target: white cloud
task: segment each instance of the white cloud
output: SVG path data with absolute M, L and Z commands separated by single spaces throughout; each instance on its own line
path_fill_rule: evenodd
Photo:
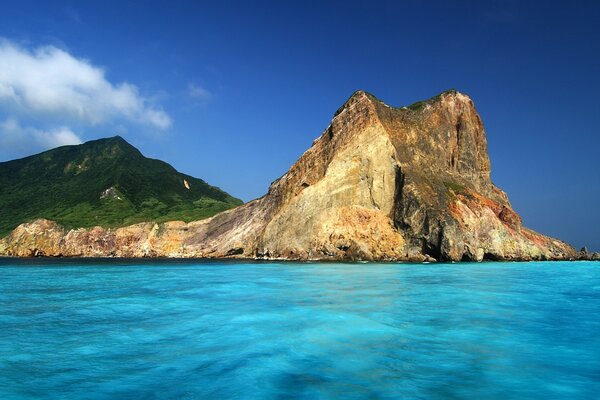
M 211 99 L 212 97 L 212 93 L 206 89 L 194 83 L 189 83 L 188 86 L 188 92 L 189 96 L 198 99 L 202 101 L 207 101 Z
M 26 126 L 22 126 L 15 118 L 8 118 L 0 123 L 0 155 L 3 158 L 10 155 L 1 153 L 9 151 L 11 157 L 15 154 L 22 155 L 29 155 L 32 151 L 41 151 L 60 146 L 66 145 L 81 144 L 82 140 L 72 130 L 65 126 L 48 130 L 42 130 Z
M 106 79 L 104 70 L 91 64 L 88 60 L 76 58 L 65 51 L 53 46 L 44 46 L 30 51 L 6 39 L 0 39 L 0 102 L 22 113 L 38 113 L 69 117 L 92 124 L 105 122 L 115 118 L 124 118 L 135 122 L 149 125 L 163 130 L 169 128 L 173 122 L 167 113 L 140 95 L 136 86 L 128 83 L 113 84 Z

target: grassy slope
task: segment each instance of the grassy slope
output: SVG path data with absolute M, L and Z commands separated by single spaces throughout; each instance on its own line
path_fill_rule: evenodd
M 48 218 L 69 227 L 88 227 L 98 225 L 109 227 L 122 226 L 142 221 L 193 220 L 202 219 L 241 204 L 242 201 L 203 181 L 178 172 L 167 163 L 147 158 L 119 136 L 111 138 L 92 141 L 76 146 L 65 146 L 22 159 L 0 163 L 0 237 L 4 236 L 21 223 L 38 218 Z M 101 197 L 102 192 L 111 187 L 115 188 L 116 196 Z M 184 188 L 183 179 L 189 183 L 190 189 Z

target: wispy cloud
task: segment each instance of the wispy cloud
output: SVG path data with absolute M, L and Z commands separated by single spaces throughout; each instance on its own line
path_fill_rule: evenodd
M 27 126 L 22 126 L 17 119 L 10 117 L 0 123 L 0 157 L 4 158 L 9 154 L 2 154 L 10 151 L 10 156 L 19 155 L 27 155 L 34 151 L 40 151 L 55 147 L 82 143 L 81 138 L 69 128 L 64 126 L 47 130 L 43 130 Z
M 194 98 L 203 102 L 205 102 L 209 101 L 212 97 L 212 93 L 206 89 L 197 84 L 190 82 L 188 85 L 188 95 L 193 98 Z
M 76 57 L 63 50 L 53 46 L 45 46 L 32 49 L 27 49 L 6 39 L 0 39 L 0 102 L 14 111 L 29 115 L 33 113 L 56 115 L 63 117 L 68 117 L 91 124 L 95 124 L 121 118 L 163 130 L 167 129 L 173 124 L 170 116 L 162 109 L 141 95 L 136 86 L 126 82 L 116 84 L 112 83 L 106 78 L 104 70 L 87 60 Z

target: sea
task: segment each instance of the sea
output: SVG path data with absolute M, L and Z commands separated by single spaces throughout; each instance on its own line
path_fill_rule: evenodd
M 28 260 L 0 259 L 0 399 L 528 399 L 600 399 L 600 262 L 458 263 L 454 264 L 221 262 L 150 260 Z

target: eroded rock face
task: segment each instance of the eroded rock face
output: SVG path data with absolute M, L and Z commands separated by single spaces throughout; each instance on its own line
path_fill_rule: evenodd
M 577 258 L 579 253 L 563 242 L 541 235 L 522 227 L 521 219 L 512 209 L 506 194 L 491 183 L 486 137 L 482 122 L 471 100 L 464 94 L 450 91 L 408 108 L 392 108 L 366 93 L 359 90 L 336 113 L 330 125 L 284 176 L 273 183 L 264 197 L 205 220 L 190 223 L 172 222 L 162 224 L 144 223 L 114 230 L 101 228 L 66 230 L 49 221 L 41 220 L 20 226 L 0 243 L 0 253 L 19 256 L 108 256 L 131 257 L 161 256 L 168 257 L 247 257 L 296 259 L 371 260 L 520 260 Z

